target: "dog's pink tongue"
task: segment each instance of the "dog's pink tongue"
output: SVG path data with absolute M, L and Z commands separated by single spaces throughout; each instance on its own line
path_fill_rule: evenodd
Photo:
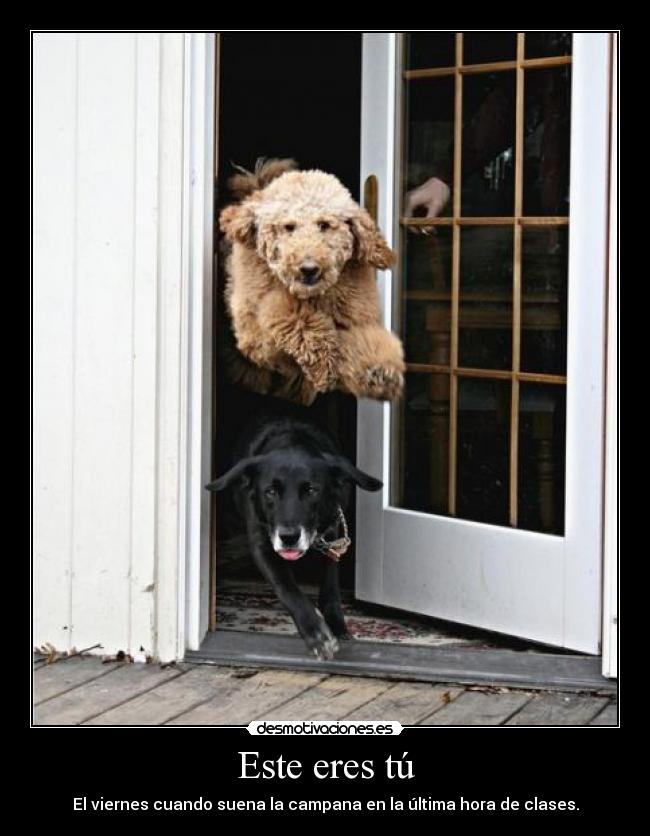
M 284 559 L 292 561 L 298 559 L 301 555 L 303 551 L 297 550 L 279 550 L 279 553 Z

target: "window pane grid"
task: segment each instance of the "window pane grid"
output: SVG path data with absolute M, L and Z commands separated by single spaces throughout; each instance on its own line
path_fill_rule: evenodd
M 515 528 L 518 524 L 520 503 L 519 486 L 522 470 L 519 463 L 519 431 L 522 396 L 519 385 L 548 384 L 553 389 L 566 386 L 566 375 L 521 370 L 523 303 L 553 304 L 555 300 L 551 294 L 527 294 L 523 300 L 522 279 L 522 256 L 523 228 L 569 226 L 569 215 L 524 216 L 524 156 L 526 111 L 525 92 L 526 71 L 570 65 L 571 55 L 525 58 L 525 33 L 516 33 L 516 60 L 476 64 L 463 64 L 464 34 L 455 33 L 455 66 L 407 69 L 402 74 L 407 90 L 420 79 L 453 76 L 455 96 L 453 134 L 453 168 L 451 217 L 407 217 L 403 210 L 397 215 L 404 243 L 408 234 L 434 232 L 436 227 L 451 227 L 451 287 L 447 292 L 423 289 L 405 290 L 396 309 L 405 309 L 408 302 L 434 303 L 449 310 L 449 363 L 411 362 L 407 353 L 407 372 L 415 375 L 424 373 L 448 380 L 448 463 L 446 467 L 448 483 L 447 513 L 451 516 L 457 515 L 458 498 L 459 380 L 470 378 L 508 382 L 510 388 L 508 440 L 508 523 Z M 512 214 L 507 216 L 463 216 L 462 178 L 463 174 L 463 104 L 464 80 L 467 76 L 514 71 L 515 87 L 514 170 L 514 203 Z M 472 368 L 459 364 L 459 340 L 461 321 L 461 227 L 511 227 L 513 236 L 512 257 L 512 295 L 508 301 L 512 306 L 512 356 L 510 369 Z M 403 470 L 404 439 L 402 430 L 398 456 L 399 468 Z M 463 304 L 482 301 L 477 294 L 463 293 Z M 400 426 L 404 426 L 406 408 L 403 404 L 398 413 Z M 499 293 L 489 297 L 490 304 L 499 303 Z M 441 507 L 436 513 L 445 513 Z

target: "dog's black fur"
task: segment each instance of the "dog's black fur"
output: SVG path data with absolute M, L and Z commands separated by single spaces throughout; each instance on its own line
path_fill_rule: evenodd
M 320 535 L 330 542 L 340 536 L 338 528 L 338 508 L 347 506 L 353 483 L 365 490 L 376 491 L 382 487 L 382 482 L 357 469 L 351 462 L 340 454 L 332 439 L 322 430 L 310 424 L 289 418 L 258 421 L 244 433 L 235 452 L 233 466 L 217 480 L 206 486 L 209 490 L 219 491 L 233 486 L 236 505 L 245 522 L 251 553 L 256 565 L 273 587 L 281 602 L 286 606 L 307 646 L 320 658 L 332 658 L 338 647 L 337 640 L 349 638 L 342 612 L 337 562 L 310 547 L 314 537 Z M 323 563 L 323 574 L 319 598 L 319 612 L 300 589 L 294 577 L 290 561 L 311 556 Z M 283 558 L 281 552 L 301 556 Z M 310 542 L 304 551 L 299 546 Z

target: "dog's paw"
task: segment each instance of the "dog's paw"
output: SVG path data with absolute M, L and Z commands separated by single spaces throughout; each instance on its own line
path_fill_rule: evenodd
M 317 658 L 322 661 L 331 660 L 339 649 L 339 644 L 337 639 L 332 636 L 330 639 L 323 640 L 322 642 L 317 645 L 312 647 L 312 651 Z
M 317 625 L 303 634 L 303 639 L 313 654 L 320 660 L 328 660 L 332 659 L 339 648 L 338 641 L 332 633 L 324 620 L 320 619 Z
M 378 366 L 371 366 L 364 371 L 362 385 L 365 397 L 380 400 L 386 400 L 390 401 L 398 399 L 402 395 L 404 384 L 404 375 L 399 369 L 388 366 L 376 365 Z

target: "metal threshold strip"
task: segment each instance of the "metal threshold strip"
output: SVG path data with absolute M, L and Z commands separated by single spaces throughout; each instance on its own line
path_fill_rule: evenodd
M 601 675 L 601 657 L 497 649 L 477 650 L 357 641 L 344 643 L 334 660 L 320 661 L 309 655 L 300 637 L 249 632 L 216 631 L 208 634 L 198 651 L 188 651 L 184 659 L 189 662 L 252 667 L 281 668 L 414 681 L 458 683 L 561 690 L 616 692 L 616 682 Z

